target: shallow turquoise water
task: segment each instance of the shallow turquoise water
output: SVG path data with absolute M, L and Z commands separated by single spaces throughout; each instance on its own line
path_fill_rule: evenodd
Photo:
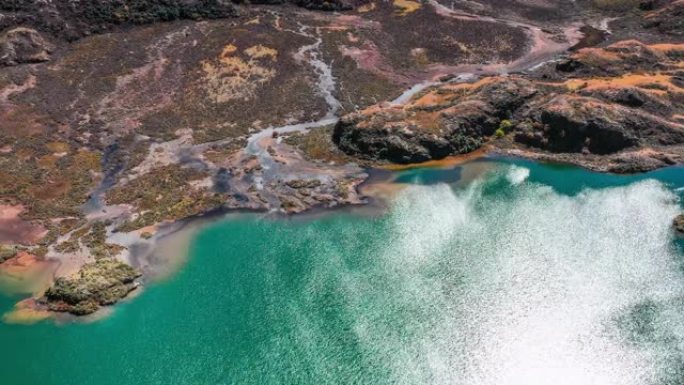
M 274 219 L 251 215 L 232 216 L 203 230 L 194 241 L 188 264 L 170 280 L 148 286 L 140 297 L 116 307 L 113 315 L 96 323 L 56 325 L 48 321 L 32 326 L 0 324 L 0 385 L 31 384 L 493 384 L 587 385 L 684 384 L 684 276 L 677 244 L 668 226 L 679 210 L 679 188 L 684 186 L 684 169 L 672 168 L 636 177 L 594 174 L 580 169 L 501 159 L 493 162 L 491 171 L 457 189 L 437 181 L 457 179 L 444 170 L 409 171 L 398 176 L 400 183 L 415 183 L 396 198 L 388 212 L 374 217 L 341 211 L 310 219 Z M 17 298 L 0 297 L 0 311 L 8 311 Z

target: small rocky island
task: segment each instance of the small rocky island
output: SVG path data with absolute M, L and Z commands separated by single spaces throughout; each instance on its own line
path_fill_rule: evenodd
M 85 264 L 76 274 L 70 276 L 57 278 L 53 286 L 48 289 L 45 294 L 46 304 L 50 310 L 60 312 L 67 312 L 77 315 L 83 315 L 95 312 L 102 306 L 112 305 L 126 296 L 138 286 L 134 279 L 141 277 L 142 273 L 128 265 L 112 258 L 103 258 L 93 262 Z
M 517 1 L 367 0 L 298 1 L 159 0 L 49 1 L 27 0 L 0 3 L 0 274 L 22 277 L 46 270 L 40 290 L 26 290 L 32 308 L 51 313 L 90 314 L 127 296 L 150 276 L 150 258 L 156 242 L 182 222 L 214 212 L 244 210 L 292 214 L 367 202 L 358 188 L 368 177 L 367 168 L 427 161 L 478 151 L 575 164 L 598 171 L 620 173 L 644 172 L 684 161 L 684 1 L 548 0 Z

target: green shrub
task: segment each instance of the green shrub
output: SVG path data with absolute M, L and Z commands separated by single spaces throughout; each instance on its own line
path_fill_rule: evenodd
M 504 119 L 500 122 L 499 127 L 499 129 L 505 131 L 503 132 L 507 132 L 513 127 L 513 123 L 510 120 L 506 119 Z
M 509 132 L 513 126 L 513 124 L 510 120 L 506 119 L 502 119 L 498 127 L 494 134 L 496 138 L 500 138 L 505 136 L 507 132 Z

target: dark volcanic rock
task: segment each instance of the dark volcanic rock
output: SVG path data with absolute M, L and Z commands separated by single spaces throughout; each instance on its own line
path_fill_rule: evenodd
M 15 28 L 0 35 L 0 65 L 8 66 L 9 65 L 15 65 L 23 63 L 33 63 L 48 61 L 54 46 L 43 38 L 37 31 L 27 28 Z
M 289 2 L 301 7 L 313 10 L 332 11 L 344 11 L 353 9 L 357 2 L 342 0 L 257 0 L 250 2 L 254 4 L 283 4 Z M 235 1 L 239 3 L 243 1 Z
M 645 141 L 657 141 L 661 144 L 684 143 L 684 133 L 666 122 L 619 105 L 611 105 L 592 98 L 579 97 L 563 95 L 556 98 L 540 108 L 539 121 L 545 125 L 544 135 L 546 139 L 544 148 L 556 152 L 577 152 L 588 151 L 595 154 L 606 154 L 613 153 L 638 144 L 642 138 Z
M 403 107 L 395 106 L 375 107 L 343 117 L 334 129 L 333 141 L 346 153 L 364 158 L 402 163 L 411 163 L 443 158 L 450 155 L 471 152 L 481 147 L 486 137 L 492 135 L 502 121 L 537 93 L 531 82 L 518 78 L 503 79 L 472 86 L 476 89 L 466 97 L 461 97 L 462 93 L 447 93 L 437 89 L 428 91 L 421 97 Z
M 482 145 L 482 136 L 487 132 L 492 132 L 497 122 L 496 119 L 491 118 L 491 111 L 485 103 L 475 101 L 468 103 L 462 103 L 451 111 L 442 113 L 436 130 L 425 130 L 419 122 L 408 120 L 402 123 L 404 111 L 392 111 L 386 115 L 389 121 L 374 120 L 367 126 L 358 124 L 365 118 L 362 114 L 345 116 L 335 127 L 333 140 L 345 153 L 378 160 L 382 159 L 397 163 L 413 163 L 442 158 L 451 154 L 472 152 Z M 416 117 L 409 112 L 407 118 Z
M 606 88 L 591 90 L 581 90 L 579 95 L 593 97 L 611 103 L 617 103 L 626 107 L 635 108 L 657 115 L 663 115 L 667 116 L 673 112 L 673 105 L 665 100 L 657 98 L 650 93 L 641 90 L 636 87 L 627 87 L 623 88 Z
M 107 257 L 85 265 L 74 276 L 58 278 L 52 287 L 47 290 L 45 297 L 49 309 L 53 311 L 68 312 L 77 315 L 83 315 L 95 312 L 102 306 L 111 305 L 117 302 L 137 287 L 135 279 L 141 276 L 140 272 L 130 266 L 116 260 Z

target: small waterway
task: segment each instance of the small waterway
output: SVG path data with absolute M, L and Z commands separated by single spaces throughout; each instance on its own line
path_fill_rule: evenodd
M 671 168 L 633 177 L 599 174 L 576 168 L 502 159 L 484 159 L 457 166 L 386 173 L 377 183 L 390 186 L 387 206 L 369 215 L 346 210 L 296 219 L 252 214 L 234 214 L 199 230 L 192 241 L 186 264 L 163 281 L 149 284 L 137 298 L 116 306 L 109 317 L 90 323 L 56 324 L 48 320 L 34 325 L 0 324 L 0 378 L 3 385 L 38 384 L 375 384 L 678 385 L 684 377 L 684 279 L 681 249 L 669 225 L 679 211 L 684 185 L 684 168 Z M 0 295 L 0 311 L 7 312 L 18 298 Z
M 267 150 L 259 144 L 261 140 L 272 136 L 300 132 L 305 132 L 311 129 L 328 126 L 336 123 L 339 119 L 337 114 L 341 107 L 340 101 L 335 97 L 336 83 L 332 73 L 331 65 L 322 60 L 320 48 L 323 41 L 320 33 L 317 29 L 301 25 L 298 31 L 287 31 L 315 40 L 312 44 L 302 46 L 295 55 L 296 59 L 311 66 L 318 79 L 316 86 L 317 93 L 325 100 L 327 107 L 325 115 L 318 120 L 267 128 L 251 135 L 247 141 L 246 152 L 259 158 L 261 165 L 268 169 L 274 164 Z

